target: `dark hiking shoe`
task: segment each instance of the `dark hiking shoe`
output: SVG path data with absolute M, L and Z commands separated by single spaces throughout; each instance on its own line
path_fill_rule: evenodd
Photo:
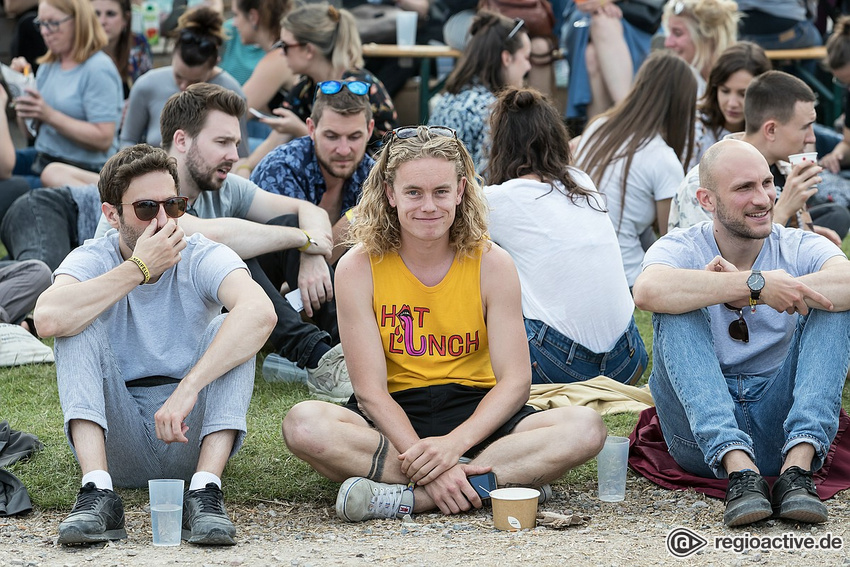
M 724 523 L 730 527 L 750 524 L 771 516 L 773 511 L 769 497 L 769 486 L 760 474 L 751 470 L 733 471 L 729 476 L 729 481 L 725 499 L 726 507 L 724 515 Z
M 97 489 L 94 483 L 89 482 L 80 489 L 74 506 L 71 512 L 59 525 L 59 531 L 58 544 L 73 544 L 94 543 L 127 538 L 123 504 L 119 496 L 112 490 Z
M 827 521 L 828 517 L 827 508 L 821 501 L 815 489 L 812 477 L 812 472 L 804 470 L 796 466 L 792 466 L 780 475 L 773 487 L 772 494 L 772 502 L 774 511 L 780 518 L 809 523 L 822 523 Z
M 183 507 L 182 538 L 190 543 L 205 545 L 235 545 L 235 528 L 225 511 L 222 490 L 214 483 L 208 483 L 204 488 L 188 491 L 184 494 Z

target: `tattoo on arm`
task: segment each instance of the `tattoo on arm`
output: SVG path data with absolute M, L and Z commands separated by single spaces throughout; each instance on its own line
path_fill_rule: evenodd
M 379 440 L 377 448 L 373 456 L 370 470 L 366 477 L 367 478 L 375 480 L 380 480 L 382 476 L 389 447 L 389 441 L 383 434 L 379 434 Z

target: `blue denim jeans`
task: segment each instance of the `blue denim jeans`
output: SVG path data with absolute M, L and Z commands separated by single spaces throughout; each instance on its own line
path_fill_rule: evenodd
M 787 452 L 798 443 L 810 443 L 815 449 L 812 470 L 820 468 L 836 433 L 843 386 L 850 361 L 850 312 L 831 312 L 813 310 L 805 317 L 800 316 L 785 360 L 776 373 L 770 376 L 724 375 L 715 352 L 708 311 L 704 309 L 677 315 L 657 314 L 653 316 L 654 338 L 653 348 L 654 364 L 649 382 L 663 434 L 671 455 L 681 467 L 699 476 L 723 478 L 728 475 L 722 465 L 722 457 L 731 450 L 743 450 L 752 458 L 763 475 L 777 476 Z
M 540 384 L 557 383 L 569 383 L 587 380 L 602 375 L 626 384 L 634 384 L 639 380 L 648 363 L 648 354 L 633 317 L 631 322 L 612 350 L 606 353 L 595 353 L 560 333 L 539 320 L 524 319 L 532 366 L 532 383 Z

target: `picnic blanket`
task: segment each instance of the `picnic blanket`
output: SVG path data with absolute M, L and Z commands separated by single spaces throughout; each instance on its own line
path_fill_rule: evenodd
M 630 437 L 629 466 L 634 470 L 656 484 L 669 489 L 678 490 L 692 489 L 698 492 L 717 498 L 724 499 L 729 479 L 704 478 L 696 476 L 684 470 L 677 464 L 669 453 L 663 437 L 656 411 L 653 406 L 641 412 L 638 422 Z M 812 475 L 819 496 L 822 500 L 830 498 L 840 491 L 850 488 L 850 435 L 846 432 L 850 424 L 850 416 L 842 409 L 840 413 L 838 431 L 825 460 L 823 467 Z M 777 477 L 764 477 L 772 487 Z
M 528 404 L 539 410 L 561 407 L 576 406 L 587 406 L 603 415 L 627 412 L 640 412 L 655 405 L 648 387 L 641 387 L 629 386 L 604 376 L 599 376 L 592 379 L 580 382 L 551 384 L 532 384 Z

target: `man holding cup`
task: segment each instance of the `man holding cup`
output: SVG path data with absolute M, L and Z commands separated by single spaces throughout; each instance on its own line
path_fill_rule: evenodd
M 666 234 L 647 251 L 643 271 L 633 287 L 636 306 L 654 313 L 654 367 L 649 381 L 668 451 L 681 467 L 698 476 L 729 478 L 724 521 L 729 526 L 745 525 L 775 515 L 793 521 L 816 523 L 827 521 L 828 514 L 813 485 L 812 471 L 821 467 L 837 430 L 842 391 L 850 359 L 850 262 L 840 249 L 820 236 L 773 223 L 776 191 L 767 161 L 752 144 L 728 139 L 711 146 L 700 162 L 699 204 L 713 215 L 713 220 Z M 770 490 L 762 475 L 780 477 Z
M 833 203 L 824 203 L 807 208 L 807 203 L 818 191 L 818 185 L 849 182 L 834 175 L 827 178 L 815 159 L 804 159 L 806 147 L 815 143 L 814 123 L 816 118 L 815 95 L 811 88 L 798 78 L 780 71 L 769 71 L 753 79 L 746 91 L 745 106 L 746 131 L 730 135 L 726 138 L 742 140 L 754 146 L 766 159 L 773 175 L 778 197 L 774 207 L 774 223 L 789 224 L 823 235 L 839 245 L 850 227 L 850 212 L 846 207 Z M 702 208 L 695 196 L 699 186 L 698 171 L 695 166 L 686 176 L 672 202 L 669 228 L 685 228 L 701 221 L 711 219 L 711 214 Z
M 185 238 L 177 220 L 186 211 L 187 199 L 178 195 L 177 164 L 164 151 L 142 144 L 122 150 L 105 164 L 98 183 L 104 215 L 115 230 L 72 251 L 55 272 L 53 285 L 40 297 L 33 315 L 41 335 L 55 337 L 57 380 L 68 440 L 83 472 L 82 486 L 71 514 L 59 525 L 59 544 L 98 542 L 125 537 L 123 505 L 112 485 L 142 487 L 151 479 L 166 477 L 192 479 L 183 506 L 183 536 L 193 543 L 233 545 L 235 530 L 224 509 L 220 477 L 227 461 L 241 445 L 246 432 L 246 415 L 253 388 L 255 356 L 274 327 L 275 315 L 269 299 L 234 252 L 199 235 Z

